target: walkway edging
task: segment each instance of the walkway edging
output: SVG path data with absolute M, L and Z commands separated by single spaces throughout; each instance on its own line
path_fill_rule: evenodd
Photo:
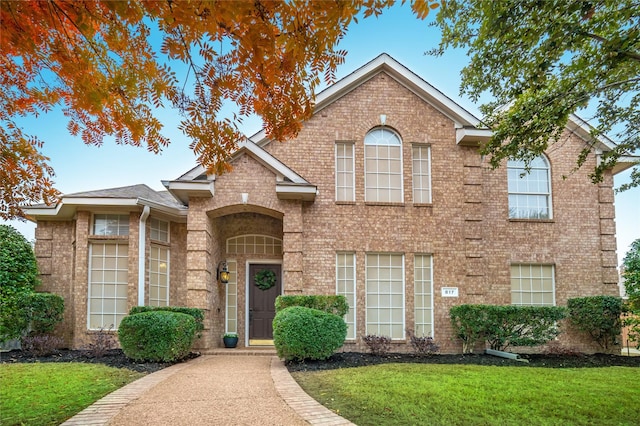
M 272 357 L 271 364 L 271 374 L 276 390 L 280 396 L 287 404 L 293 410 L 306 421 L 313 425 L 335 426 L 342 425 L 351 425 L 355 426 L 355 424 L 343 418 L 319 403 L 308 395 L 298 384 L 292 377 L 284 364 L 284 362 L 277 357 Z

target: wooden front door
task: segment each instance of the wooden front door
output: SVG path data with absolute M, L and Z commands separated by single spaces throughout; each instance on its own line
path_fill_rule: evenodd
M 281 276 L 281 265 L 277 264 L 249 264 L 249 339 L 260 340 L 269 340 L 273 339 L 273 335 L 272 322 L 275 316 L 275 298 L 281 294 L 282 287 Z M 265 276 L 270 274 L 261 271 L 271 271 L 275 277 L 275 283 L 271 288 L 263 290 L 256 285 L 256 276 L 259 275 Z

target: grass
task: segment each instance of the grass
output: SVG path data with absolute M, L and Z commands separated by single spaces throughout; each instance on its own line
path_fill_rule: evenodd
M 292 374 L 306 392 L 327 407 L 360 426 L 373 425 L 563 425 L 637 425 L 640 418 L 640 369 L 624 367 L 565 369 L 508 367 L 492 367 L 469 365 L 450 365 L 387 364 L 375 366 L 312 372 L 298 372 Z
M 0 364 L 0 424 L 4 426 L 21 425 L 58 425 L 109 393 L 140 377 L 145 374 L 125 369 L 119 369 L 97 364 L 71 363 L 37 363 L 33 364 Z

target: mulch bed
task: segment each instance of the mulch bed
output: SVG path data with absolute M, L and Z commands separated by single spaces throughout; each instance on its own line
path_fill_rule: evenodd
M 582 354 L 563 355 L 543 354 L 533 354 L 521 355 L 527 362 L 520 361 L 482 354 L 450 355 L 440 354 L 428 356 L 417 356 L 413 354 L 404 354 L 394 353 L 380 356 L 367 353 L 344 352 L 336 353 L 326 360 L 322 361 L 287 362 L 286 366 L 290 372 L 303 371 L 315 371 L 365 366 L 390 363 L 450 364 L 496 366 L 537 367 L 558 368 L 585 368 L 619 366 L 640 367 L 640 356 L 626 356 L 603 354 L 586 355 Z
M 560 368 L 585 368 L 619 366 L 640 367 L 640 356 L 634 357 L 604 354 L 585 355 L 579 354 L 564 355 L 542 354 L 520 355 L 529 363 L 482 354 L 450 355 L 440 354 L 428 356 L 417 356 L 413 354 L 392 353 L 380 356 L 367 353 L 347 352 L 340 352 L 323 361 L 289 362 L 285 363 L 289 371 L 314 371 L 392 363 L 451 364 L 463 364 L 494 366 L 537 367 Z M 0 363 L 71 362 L 96 363 L 118 368 L 125 368 L 144 373 L 151 373 L 178 363 L 148 362 L 142 362 L 128 359 L 120 349 L 108 350 L 105 355 L 101 357 L 93 356 L 90 351 L 76 350 L 58 350 L 55 354 L 43 357 L 35 357 L 28 353 L 20 350 L 16 350 L 0 353 Z M 200 353 L 191 353 L 189 357 L 179 362 L 187 361 L 199 357 Z
M 186 358 L 177 362 L 142 362 L 133 360 L 126 357 L 120 349 L 108 350 L 102 357 L 95 357 L 90 351 L 76 350 L 58 350 L 52 355 L 41 357 L 35 357 L 27 352 L 19 350 L 14 350 L 0 354 L 1 363 L 28 363 L 51 362 L 74 362 L 103 364 L 111 367 L 120 368 L 125 368 L 139 372 L 146 373 L 152 373 L 178 363 L 187 361 L 200 356 L 198 353 L 192 353 Z

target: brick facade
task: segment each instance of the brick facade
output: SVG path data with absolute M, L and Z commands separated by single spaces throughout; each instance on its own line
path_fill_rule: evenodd
M 233 171 L 215 178 L 213 195 L 190 196 L 186 215 L 163 218 L 170 221 L 170 304 L 203 308 L 206 314 L 205 331 L 196 345 L 203 349 L 221 346 L 220 336 L 225 332 L 225 287 L 216 281 L 216 266 L 222 260 L 236 261 L 238 282 L 237 316 L 240 347 L 246 343 L 246 267 L 249 261 L 282 262 L 284 294 L 336 294 L 336 252 L 355 253 L 356 299 L 356 340 L 346 343 L 345 350 L 365 350 L 361 338 L 366 333 L 366 253 L 395 253 L 404 255 L 404 327 L 414 329 L 414 255 L 431 255 L 433 260 L 433 336 L 444 352 L 460 352 L 461 344 L 453 337 L 448 317 L 450 306 L 466 303 L 511 304 L 510 265 L 521 263 L 554 265 L 555 277 L 555 305 L 562 306 L 572 297 L 603 294 L 618 295 L 612 176 L 607 174 L 603 183 L 594 186 L 587 177 L 596 160 L 590 157 L 582 168 L 574 171 L 576 155 L 584 147 L 584 140 L 569 131 L 546 152 L 551 168 L 552 220 L 509 220 L 506 167 L 493 170 L 475 147 L 456 143 L 456 121 L 387 72 L 378 72 L 319 110 L 306 122 L 296 139 L 283 143 L 265 141 L 259 144 L 265 151 L 318 188 L 313 201 L 278 196 L 274 186 L 282 177 L 248 150 L 233 158 Z M 79 348 L 87 342 L 88 251 L 92 240 L 90 229 L 93 209 L 78 209 L 74 219 L 66 221 L 38 221 L 36 252 L 45 289 L 64 295 L 67 309 L 61 331 L 69 345 Z M 386 115 L 386 125 L 402 138 L 403 203 L 373 203 L 364 201 L 364 138 L 368 131 L 380 125 L 380 114 Z M 335 202 L 335 143 L 353 141 L 355 161 L 355 202 Z M 414 204 L 412 198 L 412 145 L 430 146 L 432 203 Z M 283 240 L 282 255 L 226 254 L 226 240 L 239 235 L 263 235 Z M 130 212 L 129 251 L 129 304 L 137 303 L 139 207 Z M 579 335 L 564 333 L 559 343 L 586 352 L 599 350 Z M 458 297 L 441 297 L 441 287 L 458 287 Z M 410 350 L 406 339 L 395 340 L 397 351 Z M 150 241 L 147 230 L 146 255 Z

